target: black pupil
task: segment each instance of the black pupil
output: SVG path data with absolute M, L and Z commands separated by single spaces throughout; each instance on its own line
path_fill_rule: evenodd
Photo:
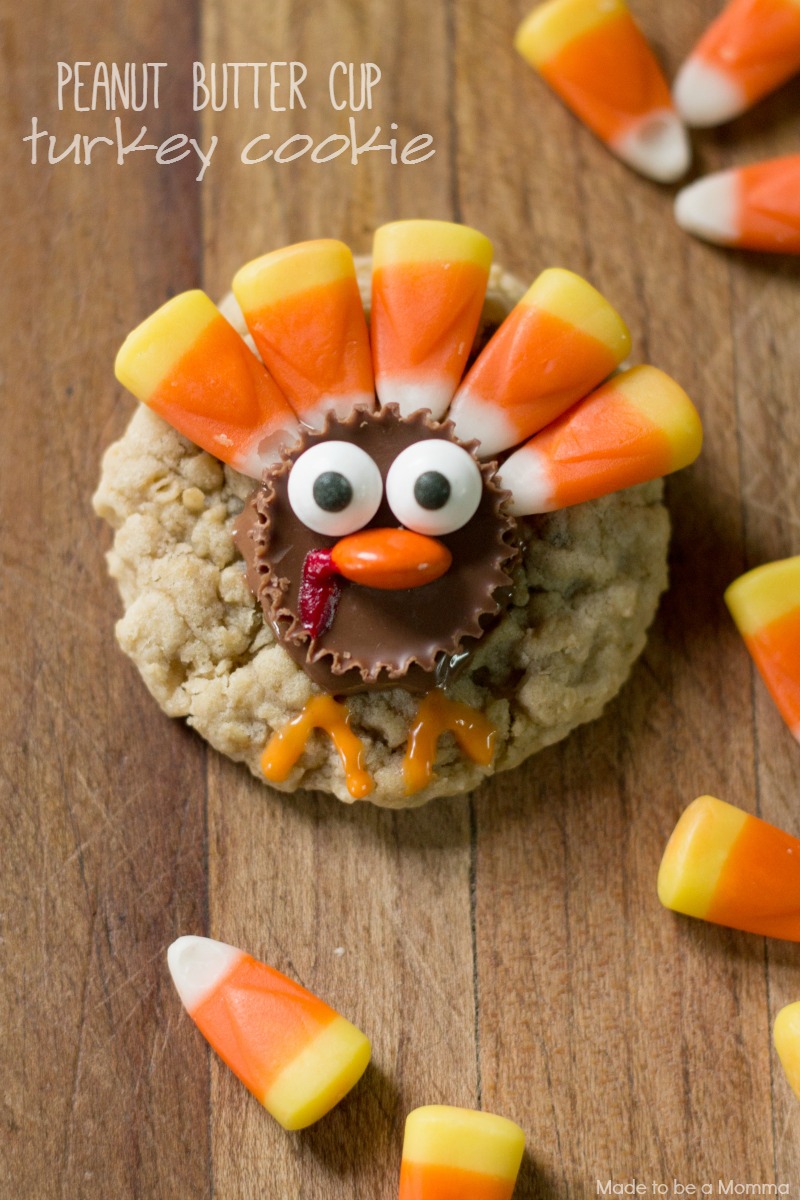
M 414 496 L 418 504 L 426 510 L 437 510 L 443 508 L 449 500 L 451 489 L 448 479 L 440 472 L 434 470 L 425 472 L 418 477 L 414 486 Z
M 319 508 L 327 512 L 341 512 L 351 503 L 353 496 L 352 486 L 348 479 L 340 473 L 335 471 L 326 471 L 317 477 L 313 486 L 313 497 Z

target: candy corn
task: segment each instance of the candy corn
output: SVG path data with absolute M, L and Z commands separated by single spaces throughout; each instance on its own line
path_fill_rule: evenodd
M 687 171 L 691 154 L 687 134 L 673 106 L 667 83 L 652 51 L 623 0 L 549 0 L 531 12 L 516 31 L 515 48 L 539 72 L 561 98 L 618 157 L 645 176 L 664 182 L 675 181 Z
M 259 479 L 265 466 L 279 457 L 281 445 L 292 443 L 300 430 L 296 416 L 264 367 L 203 291 L 195 290 L 176 295 L 128 335 L 116 358 L 115 372 L 120 383 L 193 442 L 245 474 Z
M 324 239 L 296 244 L 263 256 L 242 268 L 233 280 L 233 289 L 264 362 L 305 424 L 320 428 L 329 409 L 344 418 L 357 405 L 375 407 L 370 348 L 367 327 L 350 250 L 341 242 Z
M 774 1044 L 787 1079 L 796 1096 L 800 1099 L 800 1001 L 781 1008 L 774 1022 L 773 1033 Z
M 700 127 L 714 126 L 737 116 L 800 69 L 800 0 L 732 0 L 707 30 L 678 73 L 673 92 L 677 108 L 688 125 Z
M 675 219 L 683 229 L 711 242 L 756 250 L 800 254 L 800 155 L 793 155 L 719 172 L 700 179 L 680 192 L 675 201 Z
M 425 1106 L 412 1111 L 406 1120 L 398 1200 L 457 1200 L 468 1197 L 472 1200 L 508 1200 L 512 1196 L 524 1149 L 524 1132 L 510 1120 L 489 1113 L 445 1106 Z
M 638 366 L 615 376 L 520 448 L 500 467 L 499 484 L 512 493 L 511 511 L 518 515 L 541 513 L 574 505 L 673 472 L 693 462 L 701 450 L 702 430 L 699 416 L 685 392 L 669 377 L 652 366 Z
M 183 1005 L 208 1042 L 246 1086 L 286 1130 L 306 1128 L 328 1112 L 358 1082 L 370 1059 L 370 1045 L 366 1036 L 317 997 L 282 974 L 232 946 L 203 937 L 182 936 L 168 948 L 168 965 Z
M 763 821 L 713 797 L 703 796 L 693 802 L 684 812 L 670 838 L 658 874 L 658 897 L 664 906 L 675 911 L 741 930 L 800 942 L 800 841 Z
M 376 387 L 381 404 L 397 403 L 403 415 L 427 408 L 436 419 L 443 415 L 461 379 L 480 318 L 492 254 L 491 242 L 480 233 L 465 226 L 438 221 L 410 220 L 386 225 L 376 230 L 373 253 L 371 338 Z
M 781 714 L 795 737 L 800 741 L 800 556 L 759 566 L 735 580 L 725 592 L 725 600 L 740 632 Z
M 544 270 L 510 314 L 471 367 L 448 412 L 461 440 L 479 439 L 481 457 L 489 457 L 530 437 L 595 388 L 629 354 L 631 341 L 627 327 L 604 297 L 579 276 L 561 268 Z

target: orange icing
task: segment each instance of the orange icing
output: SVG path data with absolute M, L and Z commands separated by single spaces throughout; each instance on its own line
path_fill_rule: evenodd
M 225 461 L 230 461 L 237 451 L 246 451 L 256 436 L 263 437 L 286 420 L 290 408 L 266 370 L 236 332 L 222 316 L 218 316 L 203 331 L 195 343 L 174 366 L 170 374 L 147 401 L 148 405 L 185 436 Z
M 602 140 L 609 141 L 625 135 L 635 121 L 653 111 L 672 108 L 670 92 L 655 56 L 630 15 L 624 12 L 614 16 L 565 45 L 556 56 L 540 68 L 542 75 L 565 101 Z
M 262 1101 L 270 1086 L 280 1074 L 337 1015 L 328 1005 L 301 986 L 265 964 L 246 954 L 233 970 L 190 1015 L 214 1049 L 249 1089 Z
M 800 941 L 800 840 L 757 818 L 750 816 L 735 841 L 723 869 L 706 917 L 710 921 L 765 935 Z
M 796 735 L 800 735 L 800 608 L 796 608 L 771 622 L 758 632 L 745 638 L 746 644 L 781 714 Z
M 356 799 L 364 798 L 374 790 L 374 781 L 364 766 L 364 745 L 351 729 L 349 711 L 346 706 L 328 695 L 311 697 L 300 713 L 273 735 L 262 755 L 261 766 L 266 778 L 276 783 L 285 781 L 293 767 L 305 749 L 309 736 L 314 729 L 320 729 L 329 735 L 341 759 L 349 792 Z
M 413 794 L 425 787 L 432 779 L 438 739 L 445 731 L 453 733 L 461 749 L 472 761 L 486 766 L 492 762 L 497 729 L 480 713 L 466 704 L 450 700 L 441 689 L 435 689 L 422 698 L 409 736 L 403 767 L 406 794 Z
M 399 1200 L 463 1200 L 467 1197 L 471 1200 L 509 1200 L 514 1190 L 515 1181 L 479 1173 L 452 1166 L 404 1161 L 401 1167 Z
M 800 67 L 800 7 L 791 0 L 733 0 L 709 28 L 693 53 L 737 81 L 751 102 L 780 84 Z
M 471 368 L 463 385 L 487 404 L 502 410 L 504 418 L 515 426 L 520 441 L 547 425 L 575 402 L 585 396 L 612 372 L 618 360 L 602 342 L 558 317 L 533 305 L 520 304 L 509 315 Z
M 428 262 L 393 263 L 375 270 L 373 280 L 371 329 L 376 376 L 400 377 L 407 373 L 423 380 L 452 379 L 454 390 L 460 380 L 482 309 L 487 279 L 487 269 L 474 263 L 434 261 Z
M 774 249 L 789 253 L 800 253 L 800 154 L 741 168 L 736 174 L 740 192 L 739 221 L 740 227 L 737 243 L 755 249 Z
M 281 388 L 289 396 L 300 415 L 315 408 L 323 397 L 360 393 L 373 394 L 372 364 L 365 318 L 356 279 L 351 277 L 326 283 L 289 296 L 282 303 L 269 305 L 246 315 L 258 349 Z

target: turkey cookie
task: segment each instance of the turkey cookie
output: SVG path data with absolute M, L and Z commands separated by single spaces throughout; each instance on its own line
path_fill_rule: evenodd
M 177 296 L 130 335 L 117 358 L 117 376 L 142 402 L 122 439 L 107 450 L 94 508 L 117 530 L 108 561 L 126 608 L 116 635 L 165 713 L 185 718 L 211 744 L 280 789 L 313 788 L 397 808 L 468 790 L 494 771 L 508 769 L 598 714 L 623 683 L 640 651 L 666 580 L 668 521 L 659 477 L 694 460 L 702 442 L 698 414 L 677 384 L 651 366 L 614 373 L 629 350 L 629 334 L 616 312 L 589 284 L 567 271 L 546 270 L 528 290 L 490 263 L 491 245 L 476 231 L 442 222 L 405 221 L 378 229 L 372 260 L 355 265 L 346 246 L 327 240 L 290 246 L 243 267 L 220 311 L 199 291 Z

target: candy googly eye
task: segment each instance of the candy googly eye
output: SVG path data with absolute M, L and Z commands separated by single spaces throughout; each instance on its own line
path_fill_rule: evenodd
M 474 458 L 465 450 L 454 443 L 435 439 L 426 439 L 406 448 L 392 463 L 386 482 L 386 496 L 393 513 L 404 526 L 417 533 L 436 536 L 453 532 L 467 523 L 478 509 L 483 489 L 482 475 Z
M 360 529 L 372 519 L 380 504 L 383 491 L 382 477 L 376 463 L 364 450 L 349 442 L 330 441 L 317 444 L 303 453 L 291 468 L 288 483 L 288 498 L 294 513 L 302 523 L 315 532 L 329 536 L 340 537 Z

